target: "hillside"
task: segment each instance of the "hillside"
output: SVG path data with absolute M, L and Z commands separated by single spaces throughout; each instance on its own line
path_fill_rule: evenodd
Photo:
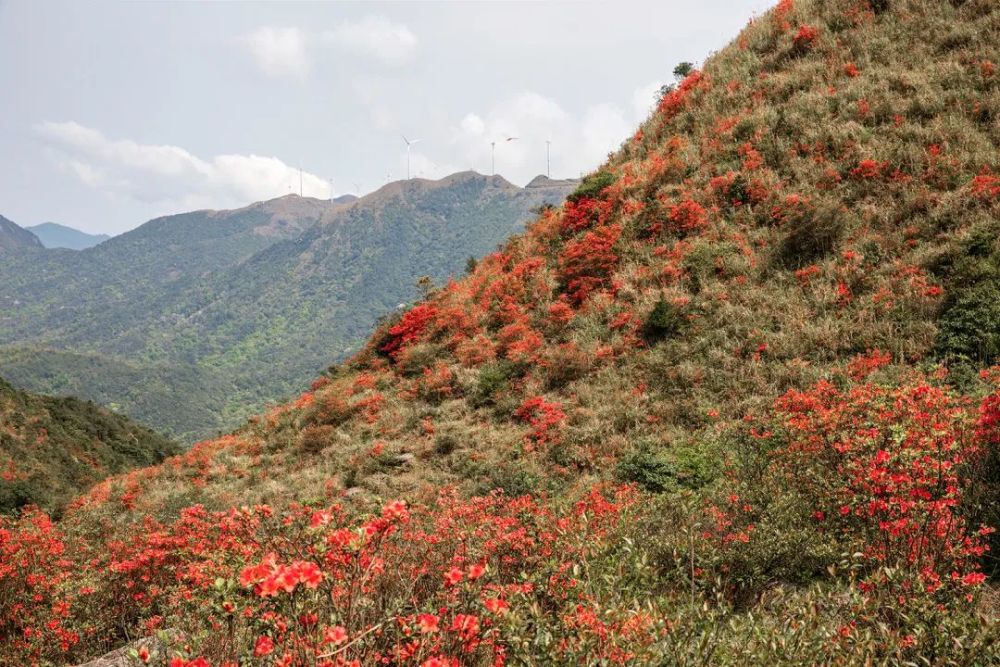
M 462 271 L 468 257 L 482 255 L 522 228 L 536 206 L 559 203 L 574 186 L 572 181 L 521 189 L 497 177 L 486 177 L 468 172 L 437 181 L 418 179 L 389 185 L 361 199 L 346 196 L 332 202 L 289 196 L 229 212 L 202 211 L 159 219 L 80 253 L 49 252 L 0 266 L 0 303 L 18 303 L 0 314 L 0 371 L 19 385 L 35 391 L 78 395 L 105 404 L 189 443 L 233 427 L 265 405 L 303 389 L 315 374 L 361 344 L 377 318 L 418 297 L 416 279 L 425 275 L 438 282 Z
M 41 248 L 42 244 L 36 236 L 29 231 L 20 227 L 7 218 L 0 216 L 0 251 L 9 255 L 14 252 L 24 250 Z M 5 257 L 5 261 L 9 258 L 10 257 Z
M 1000 435 L 1000 233 L 1000 74 L 1000 7 L 991 0 L 784 0 L 664 96 L 651 118 L 558 209 L 544 211 L 517 237 L 376 330 L 361 351 L 314 382 L 311 390 L 233 433 L 157 466 L 104 482 L 82 498 L 56 527 L 36 513 L 8 525 L 6 597 L 0 599 L 0 632 L 20 638 L 0 648 L 13 662 L 83 660 L 162 627 L 185 635 L 171 646 L 181 667 L 209 664 L 577 665 L 988 665 L 1000 662 L 994 580 Z M 40 543 L 65 556 L 65 563 L 27 564 L 17 556 Z M 28 596 L 41 602 L 19 614 Z
M 34 234 L 40 241 L 44 247 L 52 249 L 57 248 L 76 250 L 81 250 L 95 246 L 112 237 L 105 234 L 91 234 L 57 223 L 48 222 L 25 228 Z
M 60 510 L 68 500 L 86 490 L 90 485 L 112 474 L 119 474 L 133 468 L 155 464 L 180 451 L 177 445 L 119 415 L 113 414 L 91 403 L 71 398 L 59 398 L 35 395 L 19 391 L 0 378 L 0 514 L 6 514 L 30 504 L 38 505 L 50 511 Z

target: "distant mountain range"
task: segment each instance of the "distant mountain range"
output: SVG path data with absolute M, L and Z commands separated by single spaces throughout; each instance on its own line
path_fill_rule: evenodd
M 0 264 L 0 372 L 15 384 L 40 392 L 78 395 L 108 405 L 188 443 L 215 433 L 302 387 L 316 373 L 358 347 L 379 317 L 420 296 L 415 280 L 424 275 L 437 282 L 463 271 L 467 258 L 482 256 L 518 230 L 539 206 L 559 204 L 576 186 L 576 181 L 553 181 L 540 176 L 522 189 L 499 177 L 462 172 L 437 181 L 417 179 L 392 183 L 364 197 L 343 196 L 330 202 L 291 195 L 231 211 L 198 211 L 154 219 L 129 232 L 82 251 L 42 248 L 40 243 Z
M 24 228 L 34 234 L 46 248 L 62 248 L 76 250 L 81 250 L 92 247 L 110 238 L 107 234 L 91 234 L 57 223 L 48 222 Z

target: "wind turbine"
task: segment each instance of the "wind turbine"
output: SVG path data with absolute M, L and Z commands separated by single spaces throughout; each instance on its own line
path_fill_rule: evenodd
M 546 177 L 551 179 L 550 168 L 550 150 L 551 140 L 547 139 L 546 142 L 546 162 L 547 166 Z
M 411 179 L 410 178 L 410 151 L 413 144 L 420 143 L 421 139 L 408 140 L 405 135 L 401 135 L 407 147 L 407 180 Z
M 492 175 L 496 176 L 495 175 L 495 147 L 497 142 L 495 140 L 491 142 L 491 167 Z M 515 141 L 519 139 L 518 137 L 513 137 L 509 136 L 504 140 L 507 142 Z

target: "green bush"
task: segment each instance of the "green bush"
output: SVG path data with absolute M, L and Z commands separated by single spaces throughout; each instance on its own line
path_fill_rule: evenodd
M 615 182 L 615 176 L 609 172 L 601 170 L 591 174 L 585 177 L 579 187 L 566 198 L 571 201 L 576 201 L 583 198 L 596 198 L 609 186 Z
M 946 304 L 939 319 L 939 329 L 935 346 L 938 357 L 948 359 L 958 359 L 965 358 L 984 365 L 989 365 L 1000 359 L 1000 291 L 995 281 L 988 281 L 962 291 Z
M 515 365 L 509 362 L 502 361 L 495 363 L 484 365 L 480 370 L 476 386 L 470 398 L 472 405 L 476 407 L 482 407 L 495 404 L 497 393 L 508 386 L 509 381 L 517 374 Z
M 651 492 L 660 493 L 676 488 L 676 479 L 674 469 L 672 465 L 658 456 L 647 448 L 643 448 L 619 461 L 616 471 L 616 476 L 621 482 L 634 483 Z
M 679 332 L 684 322 L 684 316 L 680 309 L 672 303 L 661 297 L 647 316 L 643 325 L 643 334 L 647 342 L 654 343 L 674 335 Z

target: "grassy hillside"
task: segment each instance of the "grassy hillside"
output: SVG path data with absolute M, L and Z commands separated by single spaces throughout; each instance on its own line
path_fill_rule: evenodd
M 177 445 L 119 415 L 115 415 L 91 403 L 72 398 L 59 398 L 35 395 L 17 390 L 0 378 L 0 513 L 6 514 L 28 505 L 37 505 L 50 511 L 60 510 L 67 501 L 84 491 L 95 482 L 109 475 L 118 474 L 135 467 L 152 465 L 179 451 Z
M 437 181 L 417 180 L 392 184 L 364 198 L 326 202 L 290 196 L 231 212 L 198 212 L 158 219 L 83 253 L 49 252 L 0 266 L 0 302 L 12 304 L 0 320 L 0 372 L 30 390 L 79 395 L 110 406 L 188 443 L 236 426 L 269 403 L 302 390 L 318 371 L 360 347 L 377 318 L 420 296 L 415 280 L 423 275 L 439 282 L 462 271 L 469 256 L 481 256 L 522 228 L 536 206 L 559 203 L 574 185 L 570 181 L 520 189 L 501 179 L 468 172 Z
M 1000 436 L 1000 374 L 996 362 L 1000 164 L 1000 7 L 987 0 L 785 0 L 663 97 L 656 112 L 560 209 L 542 213 L 525 233 L 375 332 L 362 351 L 315 382 L 311 390 L 238 431 L 156 467 L 99 484 L 57 527 L 34 514 L 9 525 L 6 601 L 38 596 L 45 602 L 27 617 L 0 606 L 1 631 L 21 638 L 4 650 L 21 661 L 83 659 L 157 627 L 177 628 L 187 639 L 172 646 L 181 665 L 218 664 L 381 664 L 988 665 L 1000 661 L 993 557 Z M 69 564 L 21 565 L 16 555 L 40 542 L 65 555 Z M 35 634 L 64 603 L 57 628 Z

